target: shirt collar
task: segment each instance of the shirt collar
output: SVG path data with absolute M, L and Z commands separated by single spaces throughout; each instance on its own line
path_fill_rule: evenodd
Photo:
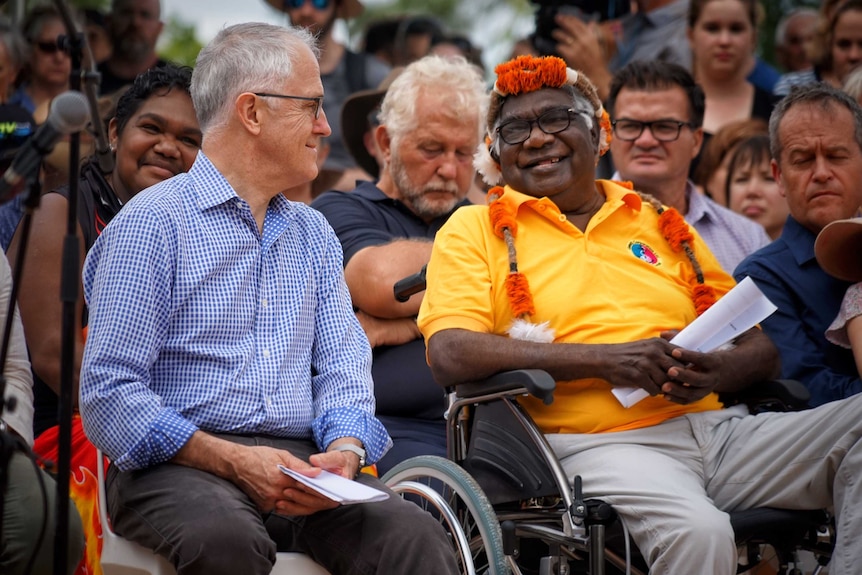
M 377 202 L 391 200 L 391 199 L 377 187 L 376 182 L 365 181 L 361 181 L 351 193 L 369 200 Z
M 188 173 L 195 183 L 198 196 L 198 206 L 203 211 L 222 204 L 242 199 L 223 175 L 206 156 L 203 151 L 199 151 L 192 167 Z M 290 211 L 290 202 L 283 195 L 279 194 L 270 201 L 269 208 L 281 211 Z
M 816 235 L 796 221 L 792 216 L 788 216 L 781 235 L 781 240 L 785 242 L 797 265 L 801 266 L 816 259 L 814 248 Z
M 238 196 L 230 184 L 206 156 L 203 151 L 199 151 L 194 163 L 188 173 L 194 182 L 198 197 L 198 206 L 203 210 L 225 203 Z
M 387 202 L 412 215 L 418 218 L 407 205 L 399 200 L 387 196 L 376 184 L 376 182 L 362 181 L 350 194 L 365 198 L 370 201 L 383 203 Z M 454 211 L 463 206 L 472 204 L 467 198 L 463 198 L 455 207 L 451 212 L 435 219 L 433 223 L 441 220 L 444 221 L 448 219 Z M 344 192 L 335 192 L 338 193 L 346 193 Z
M 710 209 L 711 207 L 709 198 L 697 191 L 692 181 L 687 179 L 685 194 L 688 207 L 687 213 L 681 215 L 692 225 L 696 222 L 703 220 L 713 220 L 714 218 Z
M 608 180 L 597 180 L 596 183 L 599 189 L 604 195 L 608 204 L 615 208 L 624 205 L 634 211 L 640 211 L 642 203 L 641 197 L 634 191 L 619 182 Z M 523 205 L 535 209 L 540 205 L 551 205 L 558 211 L 558 207 L 547 197 L 538 198 L 524 194 L 506 186 L 501 200 L 513 208 L 514 213 Z

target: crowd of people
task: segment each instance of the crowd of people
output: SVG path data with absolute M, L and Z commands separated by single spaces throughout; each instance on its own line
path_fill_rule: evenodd
M 108 511 L 115 532 L 167 558 L 180 573 L 269 573 L 279 550 L 304 552 L 332 573 L 457 573 L 450 543 L 436 520 L 402 498 L 341 506 L 278 470 L 279 464 L 311 477 L 325 470 L 386 491 L 378 476 L 416 454 L 446 456 L 446 386 L 520 368 L 542 368 L 559 381 L 554 404 L 521 400 L 569 473 L 582 476 L 585 495 L 612 503 L 653 573 L 736 573 L 736 551 L 727 513 L 764 506 L 832 510 L 838 529 L 830 573 L 850 574 L 862 560 L 857 516 L 862 369 L 862 1 L 832 0 L 784 14 L 775 32 L 774 59 L 756 54 L 761 8 L 757 0 L 636 0 L 620 20 L 561 11 L 549 38 L 516 43 L 510 59 L 485 71 L 480 49 L 429 15 L 406 15 L 368 23 L 358 51 L 338 41 L 333 25 L 363 12 L 360 0 L 266 0 L 289 18 L 290 26 L 250 23 L 227 26 L 200 52 L 193 70 L 164 61 L 155 49 L 163 27 L 159 0 L 112 0 L 110 11 L 75 14 L 92 45 L 87 55 L 101 76 L 98 122 L 107 131 L 112 166 L 106 169 L 87 132 L 77 187 L 68 185 L 69 148 L 62 141 L 42 165 L 40 206 L 26 217 L 22 196 L 0 207 L 0 239 L 8 257 L 0 266 L 0 303 L 9 298 L 15 275 L 19 290 L 4 373 L 15 406 L 0 412 L 1 440 L 15 445 L 0 523 L 0 572 L 49 573 L 55 518 L 52 474 L 29 463 L 30 451 L 46 462 L 58 458 L 58 398 L 61 390 L 63 237 L 71 190 L 76 189 L 79 287 L 74 317 L 72 470 L 68 573 L 99 573 L 100 528 L 95 498 L 97 447 L 106 456 Z M 58 38 L 66 33 L 60 12 L 48 4 L 33 7 L 18 24 L 0 20 L 0 164 L 8 164 L 69 85 L 72 61 Z M 745 278 L 751 278 L 778 310 L 721 352 L 701 353 L 679 348 L 668 340 Z M 724 408 L 717 395 L 779 377 L 800 380 L 810 392 L 810 409 L 798 413 L 749 415 L 743 406 Z M 428 290 L 400 303 L 392 294 L 398 279 L 426 274 Z M 614 387 L 640 387 L 650 396 L 626 408 L 611 393 Z

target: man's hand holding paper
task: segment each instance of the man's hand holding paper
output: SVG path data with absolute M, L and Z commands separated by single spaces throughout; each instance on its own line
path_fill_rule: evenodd
M 673 356 L 693 365 L 668 371 L 670 382 L 664 383 L 662 391 L 672 401 L 686 403 L 700 399 L 723 385 L 735 388 L 746 383 L 733 375 L 737 372 L 729 362 L 725 352 L 709 353 L 720 349 L 729 342 L 754 341 L 750 330 L 775 311 L 776 307 L 763 294 L 750 278 L 745 278 L 706 312 L 673 337 L 669 342 L 682 348 L 674 351 Z M 611 391 L 626 408 L 653 394 L 648 388 L 616 387 Z M 664 391 L 667 385 L 670 392 Z

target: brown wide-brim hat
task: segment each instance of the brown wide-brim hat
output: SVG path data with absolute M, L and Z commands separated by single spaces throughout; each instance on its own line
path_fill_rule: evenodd
M 817 237 L 815 244 L 815 254 L 818 262 L 823 270 L 830 275 L 842 280 L 854 282 L 862 282 L 862 217 L 834 221 L 823 228 Z
M 343 19 L 351 19 L 357 17 L 363 12 L 364 8 L 359 0 L 333 0 L 339 3 L 336 13 L 336 17 Z M 285 5 L 285 0 L 266 0 L 266 2 L 274 8 L 283 12 L 287 13 L 287 9 Z
M 394 67 L 376 89 L 363 90 L 351 94 L 343 103 L 341 109 L 341 116 L 342 138 L 347 149 L 359 167 L 375 178 L 379 179 L 379 166 L 376 159 L 370 154 L 365 145 L 364 136 L 370 127 L 368 120 L 368 115 L 381 104 L 390 85 L 403 71 L 405 67 Z

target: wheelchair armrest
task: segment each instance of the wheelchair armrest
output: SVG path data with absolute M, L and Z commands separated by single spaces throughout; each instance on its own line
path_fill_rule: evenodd
M 526 389 L 530 395 L 540 399 L 547 405 L 553 402 L 553 395 L 556 383 L 554 379 L 545 371 L 536 369 L 525 369 L 501 372 L 483 380 L 462 383 L 455 386 L 456 394 L 461 398 L 467 399 L 495 393 L 503 393 L 520 389 Z
M 725 394 L 721 394 L 721 399 L 726 406 L 743 403 L 747 405 L 752 413 L 767 411 L 797 411 L 807 409 L 809 405 L 810 393 L 802 383 L 796 380 L 782 379 L 775 379 L 762 382 L 739 392 Z

